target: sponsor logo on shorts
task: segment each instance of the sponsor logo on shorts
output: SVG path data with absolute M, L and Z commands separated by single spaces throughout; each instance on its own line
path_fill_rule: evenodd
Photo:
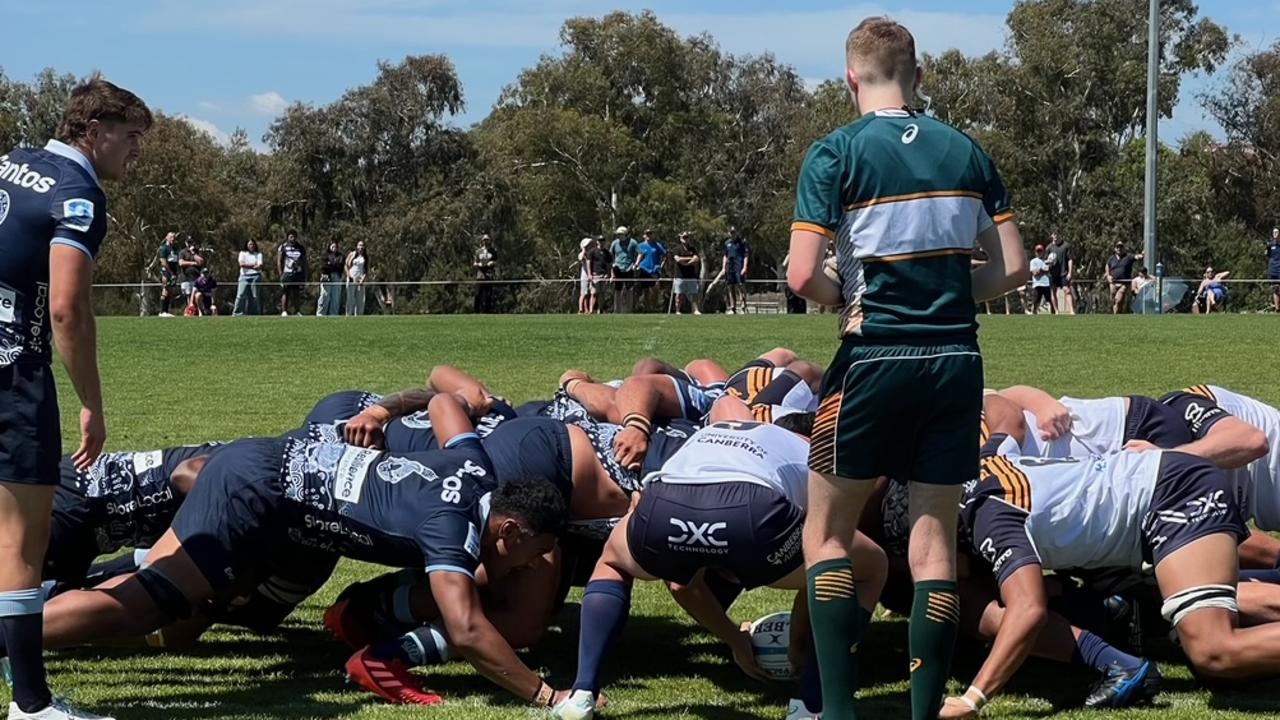
M 1206 422 L 1223 413 L 1220 408 L 1214 407 L 1206 407 L 1197 402 L 1189 402 L 1184 411 L 1184 419 L 1193 433 L 1199 433 Z
M 134 453 L 132 458 L 135 475 L 141 475 L 150 470 L 161 467 L 163 460 L 163 455 L 162 451 L 157 450 L 155 451 Z
M 801 549 L 803 534 L 803 525 L 796 527 L 792 533 L 778 550 L 768 555 L 765 559 L 772 565 L 782 565 L 786 563 L 794 557 L 797 551 Z
M 679 534 L 667 536 L 667 540 L 671 548 L 679 551 L 712 554 L 726 554 L 729 543 L 715 537 L 715 533 L 728 527 L 726 522 L 702 523 L 682 520 L 677 518 L 670 518 L 669 523 L 678 529 Z
M 366 547 L 372 547 L 374 543 L 371 537 L 367 534 L 353 530 L 340 521 L 321 518 L 308 513 L 303 517 L 304 526 L 309 530 L 314 530 L 346 538 Z M 317 547 L 334 548 L 328 540 L 308 543 Z
M 160 490 L 153 493 L 141 495 L 127 502 L 121 503 L 110 501 L 106 502 L 106 511 L 108 515 L 115 516 L 131 514 L 138 510 L 165 504 L 175 498 L 171 487 L 167 486 Z

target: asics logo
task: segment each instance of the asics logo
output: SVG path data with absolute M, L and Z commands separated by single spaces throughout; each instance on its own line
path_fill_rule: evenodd
M 919 126 L 913 123 L 907 126 L 905 131 L 901 139 L 904 144 L 911 144 L 917 137 L 919 130 Z
M 909 667 L 909 671 L 913 673 L 921 667 L 923 666 L 923 661 L 919 658 L 913 658 L 910 663 Z

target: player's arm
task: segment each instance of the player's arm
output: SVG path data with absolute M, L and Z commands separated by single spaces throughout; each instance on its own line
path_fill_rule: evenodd
M 82 407 L 80 415 L 81 443 L 71 459 L 79 469 L 86 469 L 101 453 L 106 437 L 101 386 L 96 354 L 96 323 L 93 312 L 91 289 L 94 267 L 93 256 L 82 246 L 56 242 L 50 246 L 49 307 L 53 335 L 58 353 L 64 365 Z
M 983 421 L 991 438 L 1000 435 L 1009 436 L 1020 448 L 1024 442 L 1027 429 L 1025 419 L 1019 406 L 998 393 L 989 393 L 983 397 Z M 992 449 L 998 448 L 1000 443 L 996 442 Z
M 836 231 L 844 215 L 841 190 L 844 173 L 844 161 L 840 154 L 821 141 L 811 146 L 805 158 L 797 185 L 795 209 L 789 244 L 790 262 L 787 269 L 788 288 L 797 295 L 825 306 L 839 306 L 842 302 L 841 287 L 824 273 L 823 267 L 827 257 L 828 244 L 836 240 Z
M 624 426 L 615 438 L 614 447 L 615 456 L 624 467 L 638 468 L 648 448 L 654 420 L 682 417 L 684 413 L 677 382 L 673 377 L 665 375 L 642 375 L 629 377 L 616 392 L 615 404 Z
M 556 693 L 523 663 L 485 616 L 474 580 L 470 576 L 457 572 L 432 572 L 429 576 L 430 591 L 438 607 L 452 648 L 466 658 L 478 672 L 524 701 L 548 707 L 554 703 Z
M 973 297 L 976 302 L 983 302 L 998 298 L 1026 283 L 1030 276 L 1022 238 L 1015 222 L 1007 221 L 991 226 L 978 235 L 977 242 L 989 259 L 985 264 L 971 271 Z
M 746 674 L 758 680 L 769 680 L 768 676 L 760 669 L 754 658 L 750 635 L 733 622 L 705 582 L 705 570 L 700 570 L 689 584 L 669 583 L 668 587 L 674 599 L 696 622 L 730 648 L 735 661 Z
M 466 398 L 473 410 L 479 414 L 485 414 L 492 404 L 495 397 L 484 384 L 474 377 L 455 367 L 447 365 L 437 365 L 432 368 L 427 381 L 428 387 L 438 392 L 458 394 Z
M 1072 422 L 1070 410 L 1061 402 L 1041 389 L 1025 385 L 1016 385 L 999 391 L 999 395 L 1009 400 L 1022 409 L 1030 412 L 1036 417 L 1042 440 L 1053 440 L 1070 431 Z
M 744 240 L 743 245 L 744 252 L 743 255 L 743 261 L 742 274 L 744 278 L 747 276 L 748 272 L 751 255 L 751 250 L 749 245 Z
M 992 568 L 998 583 L 1005 614 L 990 652 L 964 698 L 949 698 L 940 717 L 966 717 L 975 709 L 969 703 L 979 708 L 1005 686 L 1027 658 L 1048 616 L 1048 611 L 1041 562 L 1026 532 L 1027 511 L 997 496 L 978 498 L 973 514 L 974 545 Z
M 393 419 L 428 410 L 430 401 L 437 393 L 433 390 L 418 388 L 412 388 L 385 396 L 380 401 L 366 409 L 347 422 L 344 428 L 344 438 L 347 443 L 361 447 L 381 447 L 383 440 L 383 427 Z
M 1266 435 L 1258 428 L 1227 413 L 1211 398 L 1186 392 L 1178 392 L 1162 398 L 1161 402 L 1175 409 L 1184 420 L 1194 441 L 1174 449 L 1207 459 L 1222 469 L 1237 469 L 1267 455 L 1270 449 Z
M 428 409 L 431 425 L 440 447 L 448 447 L 452 441 L 461 436 L 475 433 L 475 427 L 472 418 L 473 411 L 465 398 L 458 394 L 438 393 L 430 400 Z

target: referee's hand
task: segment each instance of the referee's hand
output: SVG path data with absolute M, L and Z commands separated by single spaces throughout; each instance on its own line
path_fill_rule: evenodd
M 106 438 L 106 431 L 104 418 L 101 411 L 96 412 L 87 408 L 82 408 L 80 415 L 80 424 L 82 440 L 78 450 L 72 456 L 72 462 L 78 470 L 86 470 L 98 457 L 102 451 Z

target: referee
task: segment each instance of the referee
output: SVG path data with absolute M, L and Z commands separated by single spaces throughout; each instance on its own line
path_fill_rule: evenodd
M 96 75 L 72 92 L 56 135 L 43 149 L 18 148 L 0 157 L 0 641 L 13 675 L 13 697 L 8 716 L 11 720 L 63 720 L 97 718 L 52 697 L 45 678 L 42 654 L 43 598 L 40 589 L 41 569 L 48 538 L 52 498 L 59 481 L 61 435 L 50 350 L 55 344 L 82 406 L 80 414 L 81 442 L 71 458 L 78 468 L 87 468 L 102 451 L 106 435 L 96 355 L 96 331 L 90 296 L 94 259 L 107 231 L 107 203 L 99 180 L 121 180 L 140 154 L 142 137 L 152 125 L 152 115 L 141 99 Z
M 884 18 L 867 18 L 848 36 L 846 78 L 862 116 L 812 144 L 801 170 L 790 243 L 789 286 L 797 294 L 824 305 L 842 305 L 840 329 L 842 343 L 826 373 L 812 436 L 807 514 L 804 537 L 812 627 L 821 629 L 813 645 L 821 674 L 825 720 L 852 720 L 857 648 L 877 600 L 869 583 L 877 562 L 856 532 L 861 512 L 880 477 L 909 484 L 911 525 L 909 563 L 915 584 L 909 630 L 912 720 L 937 720 L 959 621 L 955 568 L 957 509 L 963 483 L 973 478 L 978 459 L 983 372 L 977 341 L 976 302 L 996 297 L 1026 281 L 1027 261 L 1005 189 L 990 157 L 963 133 L 910 108 L 922 80 L 912 35 L 905 27 Z M 824 271 L 828 245 L 834 242 L 840 285 Z M 976 242 L 990 259 L 975 271 L 969 266 Z M 980 689 L 965 696 L 975 708 L 985 701 Z

